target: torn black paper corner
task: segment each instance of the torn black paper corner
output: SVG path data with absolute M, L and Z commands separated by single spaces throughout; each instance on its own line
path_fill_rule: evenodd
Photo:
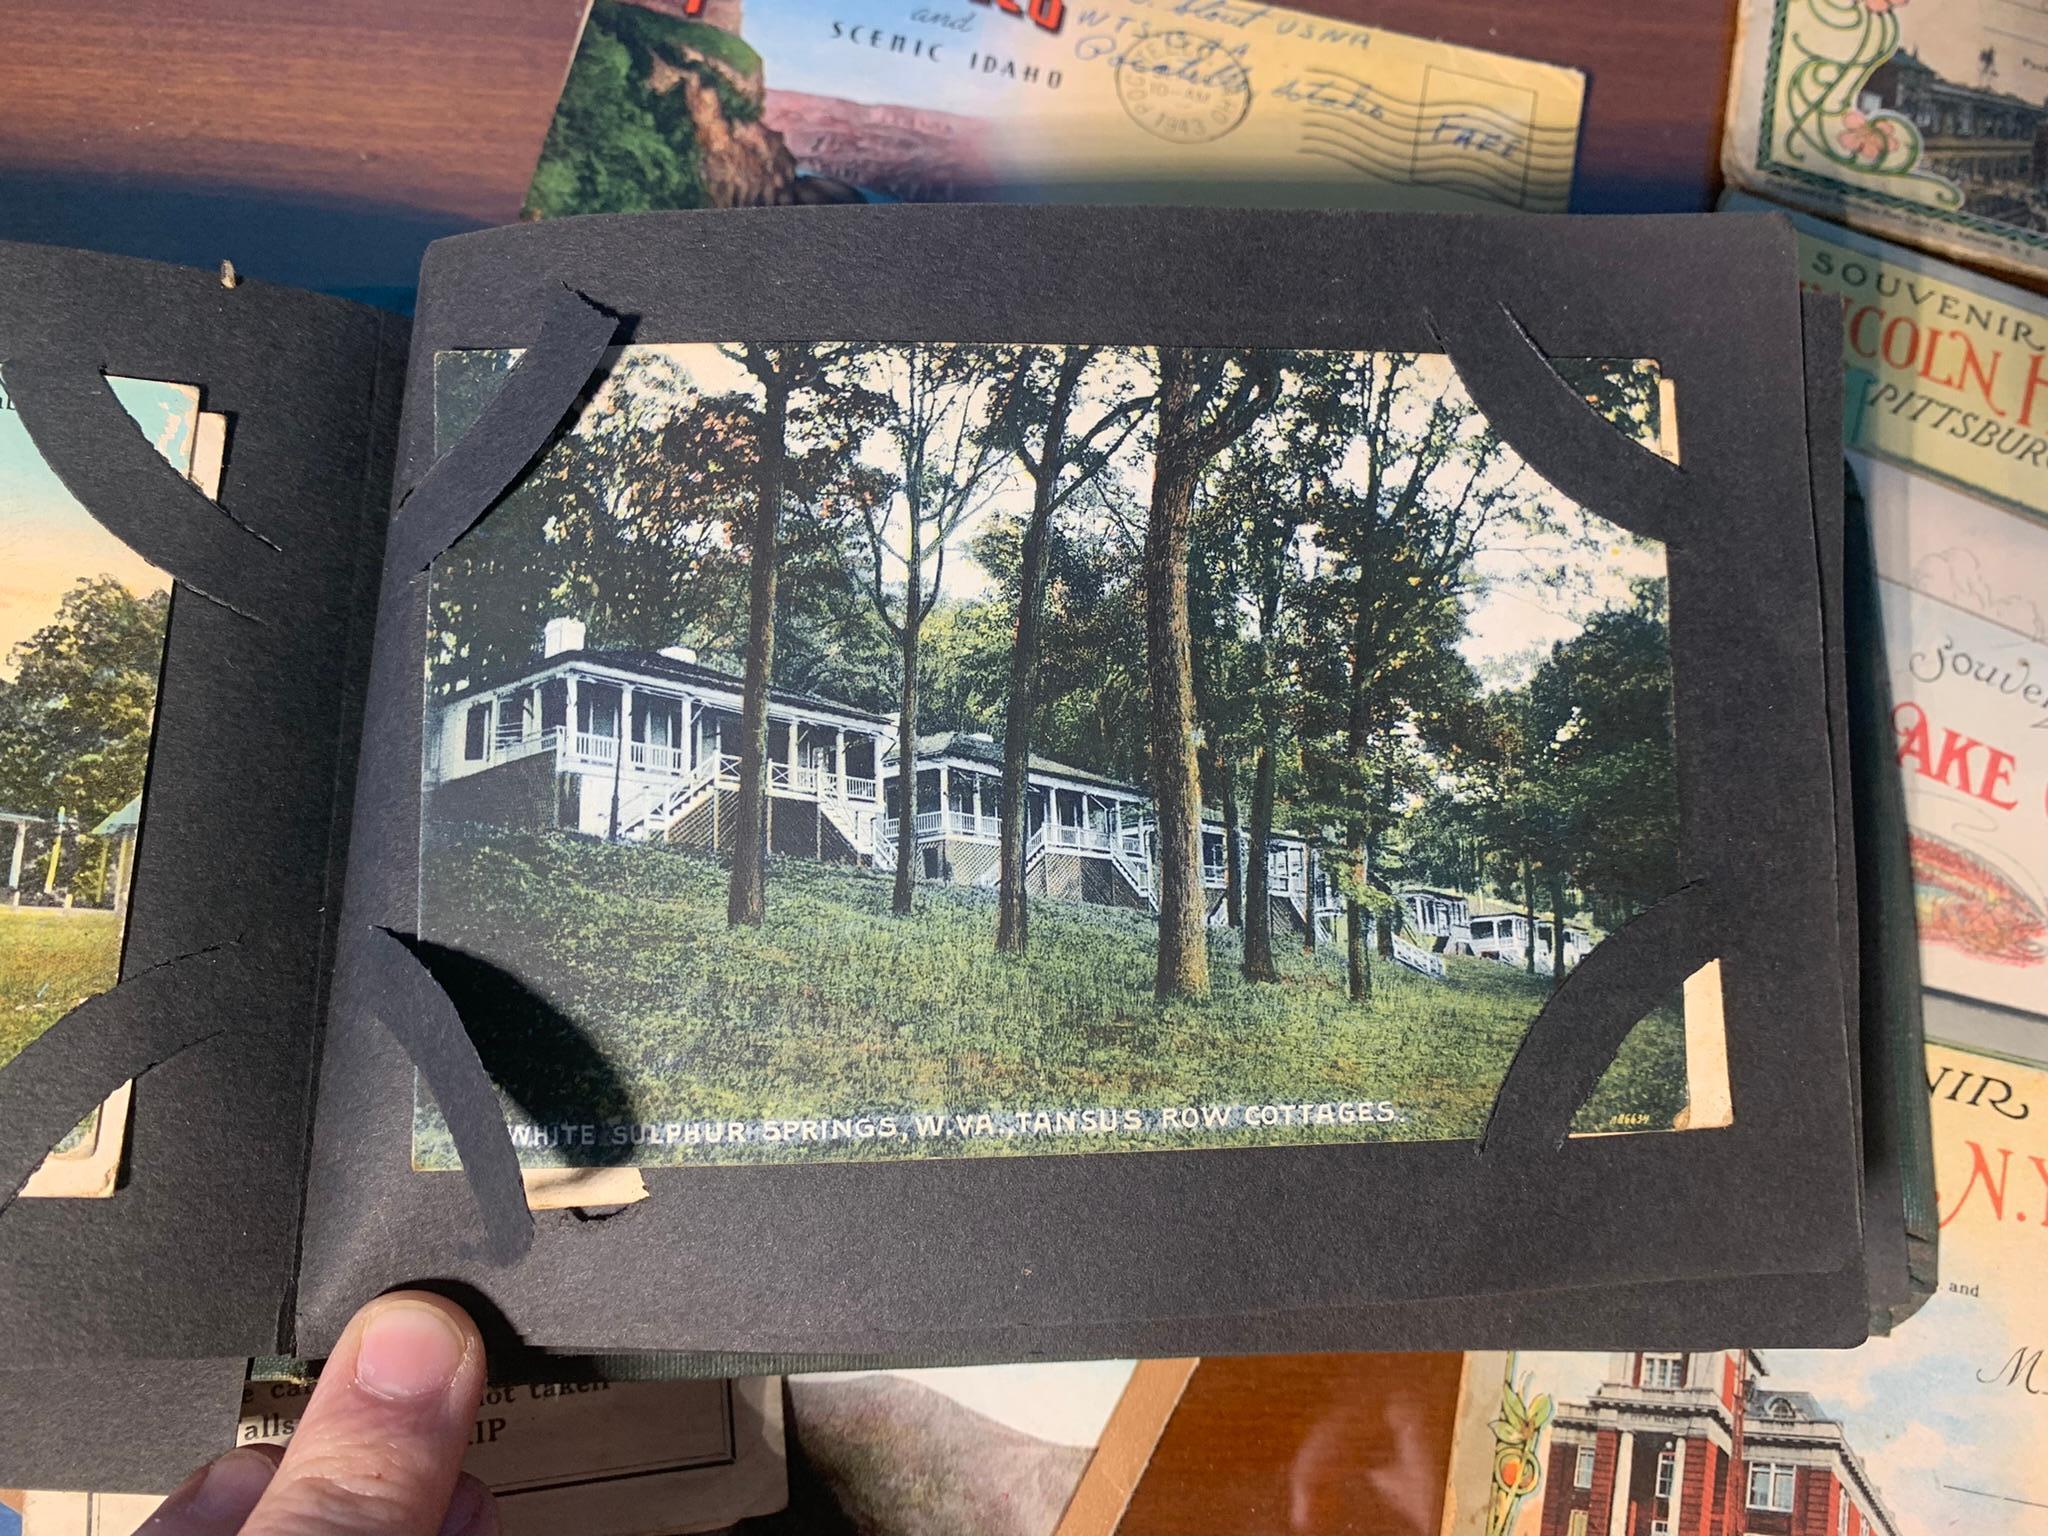
M 473 425 L 431 465 L 417 485 L 404 496 L 395 515 L 389 560 L 394 571 L 410 574 L 422 571 L 474 526 L 555 435 L 591 378 L 618 329 L 617 317 L 571 288 L 561 285 L 547 297 L 538 332 Z
M 1660 1002 L 1678 993 L 1689 976 L 1721 955 L 1725 937 L 1713 889 L 1691 884 L 1665 897 L 1601 941 L 1573 968 L 1533 1021 L 1500 1086 L 1480 1146 L 1489 1159 L 1521 1159 L 1553 1152 L 1565 1142 L 1574 1119 L 1636 1024 Z
M 485 1234 L 484 1256 L 496 1263 L 516 1263 L 532 1245 L 533 1225 L 521 1173 L 501 1102 L 452 1000 L 406 942 L 393 932 L 375 928 L 355 958 L 376 973 L 366 988 L 380 999 L 378 1018 L 403 1046 L 431 1092 L 454 1141 Z
M 181 1052 L 229 1032 L 235 1011 L 229 1004 L 247 989 L 248 959 L 237 944 L 229 944 L 156 965 L 77 1005 L 21 1050 L 0 1072 L 0 1215 L 4 1215 L 21 1188 L 58 1142 L 117 1088 Z M 0 1219 L 0 1248 L 6 1245 L 8 1225 Z
M 18 358 L 0 362 L 0 378 L 38 454 L 81 506 L 127 546 L 192 590 L 250 619 L 272 624 L 285 620 L 293 595 L 292 566 L 282 548 L 206 496 L 157 451 L 117 400 L 99 368 L 81 359 L 60 363 Z
M 1478 302 L 1429 312 L 1430 328 L 1483 417 L 1540 476 L 1580 506 L 1638 534 L 1680 547 L 1708 500 L 1680 467 L 1614 429 L 1564 382 L 1517 316 L 1503 304 Z

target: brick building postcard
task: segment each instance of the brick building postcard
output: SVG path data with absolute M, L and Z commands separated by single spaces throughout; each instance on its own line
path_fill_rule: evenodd
M 2048 1071 L 1934 1044 L 1926 1064 L 1935 1126 L 1942 1276 L 1934 1296 L 1892 1333 L 1849 1351 L 1719 1349 L 1469 1355 L 1442 1536 L 1936 1536 L 2034 1536 L 2048 1519 L 2038 1480 L 2048 1440 L 2039 1405 L 2048 1388 L 2039 1323 L 2038 1257 L 2048 1206 Z

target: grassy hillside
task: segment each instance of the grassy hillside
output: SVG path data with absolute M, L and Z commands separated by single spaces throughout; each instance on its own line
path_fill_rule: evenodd
M 118 978 L 122 918 L 112 911 L 0 907 L 0 1065 L 5 1063 L 77 1003 L 112 986 Z
M 651 1123 L 897 1112 L 1392 1101 L 1400 1118 L 1363 1126 L 1144 1132 L 1115 1139 L 1152 1145 L 1322 1139 L 1467 1137 L 1478 1132 L 1505 1067 L 1546 993 L 1546 983 L 1487 961 L 1453 958 L 1446 983 L 1376 962 L 1371 1004 L 1351 1005 L 1333 946 L 1311 958 L 1281 942 L 1282 984 L 1257 986 L 1239 979 L 1237 934 L 1211 930 L 1214 995 L 1206 1004 L 1160 1004 L 1151 997 L 1154 927 L 1149 915 L 1047 900 L 1033 907 L 1031 953 L 1020 959 L 995 954 L 992 892 L 924 885 L 910 919 L 892 916 L 886 880 L 797 859 L 771 865 L 767 922 L 759 931 L 726 927 L 724 867 L 705 855 L 471 828 L 430 845 L 423 862 L 424 929 L 449 950 L 513 961 L 530 992 L 458 957 L 438 965 L 472 1017 L 490 1020 L 485 1056 L 534 1123 Z M 1639 1027 L 1584 1118 L 1585 1129 L 1611 1128 L 1624 1113 L 1666 1124 L 1683 1104 L 1682 1028 L 1674 1010 Z M 1017 1142 L 894 1143 L 891 1155 L 1004 1151 Z M 447 1141 L 430 1109 L 422 1118 L 421 1162 L 445 1162 Z M 705 1158 L 705 1149 L 653 1146 L 640 1155 L 648 1163 Z M 875 1142 L 838 1142 L 828 1155 L 875 1156 Z M 737 1155 L 770 1159 L 783 1149 L 749 1145 Z M 628 1153 L 598 1151 L 577 1160 L 626 1160 Z M 1110 1137 L 1056 1143 L 1078 1151 Z

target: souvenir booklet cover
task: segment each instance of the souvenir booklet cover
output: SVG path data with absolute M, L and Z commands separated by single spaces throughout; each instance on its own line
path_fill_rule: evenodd
M 1585 78 L 1578 72 L 1266 5 L 1022 0 L 939 6 L 896 0 L 594 0 L 526 199 L 527 218 L 674 208 L 902 201 L 1080 202 L 1563 211 L 1569 195 Z
M 2035 1247 L 2047 1216 L 2043 1124 L 2048 1075 L 2031 1067 L 1934 1045 L 1926 1055 L 1936 1139 L 1944 1272 L 1936 1296 L 1896 1333 L 1849 1351 L 1640 1349 L 1604 1354 L 1487 1354 L 1468 1357 L 1443 1536 L 1555 1536 L 1654 1531 L 1686 1536 L 1765 1531 L 1894 1535 L 1939 1531 L 2024 1536 L 2041 1528 L 2036 1472 L 2047 1446 L 2036 1405 L 2042 1382 Z
M 1841 299 L 1844 308 L 1845 438 L 1872 529 L 1894 710 L 1895 740 L 1911 825 L 1921 963 L 1926 985 L 1981 1003 L 2048 1016 L 2048 753 L 2036 741 L 2048 723 L 2048 301 L 1888 244 L 1799 217 L 1802 282 Z M 2048 1030 L 2042 1030 L 2028 1054 L 2048 1053 Z M 1730 207 L 1758 206 L 1735 196 Z
M 1738 11 L 1738 36 L 1722 159 L 1730 183 L 1944 255 L 2037 278 L 2048 269 L 2048 38 L 2048 20 L 2037 6 L 2009 0 L 1745 0 Z
M 1790 231 L 1767 220 L 1564 221 L 1154 210 L 866 207 L 547 221 L 437 246 L 413 327 L 333 302 L 130 262 L 8 247 L 0 373 L 36 461 L 173 593 L 156 687 L 123 706 L 151 723 L 136 849 L 122 853 L 119 820 L 26 827 L 21 921 L 91 921 L 128 892 L 119 984 L 88 991 L 0 1068 L 0 1169 L 15 1188 L 113 1091 L 134 1082 L 124 1176 L 106 1200 L 15 1200 L 0 1209 L 8 1403 L 46 1400 L 50 1372 L 150 1352 L 215 1387 L 210 1361 L 322 1350 L 362 1296 L 422 1275 L 466 1289 L 506 1335 L 543 1349 L 906 1364 L 1488 1338 L 1472 1298 L 1519 1306 L 1558 1288 L 1670 1318 L 1767 1285 L 1758 1325 L 1796 1344 L 1856 1338 L 1888 1250 L 1867 1223 L 1858 1168 L 1887 1134 L 1849 1055 L 1861 1024 L 1842 585 L 1829 319 L 1797 294 Z M 14 1485 L 119 1488 L 186 1458 L 184 1426 L 118 1447 L 25 1409 Z M 107 380 L 175 380 L 233 427 L 210 494 L 162 422 L 129 411 Z M 1166 1264 L 1194 1209 L 1225 1264 Z M 26 655 L 5 699 L 54 715 Z M 1757 318 L 1738 335 L 1710 318 L 1739 282 Z M 98 807 L 59 773 L 41 797 L 75 819 Z M 1815 1175 L 1788 1189 L 1767 1172 L 1795 1153 Z

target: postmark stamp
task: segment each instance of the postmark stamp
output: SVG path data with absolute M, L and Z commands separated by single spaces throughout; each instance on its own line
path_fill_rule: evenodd
M 1130 47 L 1116 66 L 1117 97 L 1132 120 L 1151 134 L 1173 143 L 1196 144 L 1218 140 L 1236 129 L 1249 111 L 1252 95 L 1247 69 L 1219 40 L 1177 28 L 1148 34 Z

